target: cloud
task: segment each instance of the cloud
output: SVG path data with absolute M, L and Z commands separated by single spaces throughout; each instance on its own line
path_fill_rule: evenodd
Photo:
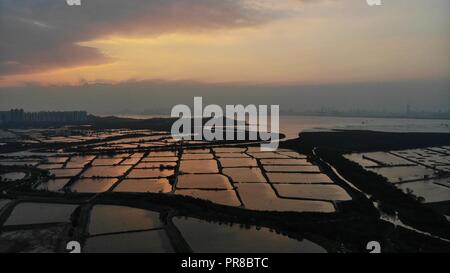
M 84 46 L 80 43 L 98 38 L 107 37 L 113 35 L 158 35 L 175 32 L 199 32 L 222 29 L 246 27 L 260 25 L 273 19 L 275 15 L 266 10 L 250 5 L 244 0 L 134 0 L 130 1 L 118 0 L 84 0 L 81 7 L 69 7 L 64 0 L 0 0 L 0 75 L 22 74 L 40 72 L 57 68 L 65 68 L 106 63 L 111 60 L 95 48 Z

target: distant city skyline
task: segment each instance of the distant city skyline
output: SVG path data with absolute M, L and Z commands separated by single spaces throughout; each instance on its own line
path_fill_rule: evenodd
M 28 112 L 23 109 L 11 109 L 8 111 L 0 111 L 0 124 L 5 123 L 17 123 L 15 124 L 24 123 L 30 123 L 53 122 L 59 123 L 74 122 L 81 122 L 87 120 L 87 111 L 48 111 L 32 112 Z
M 338 85 L 268 85 L 220 84 L 208 84 L 193 82 L 140 81 L 117 84 L 87 84 L 80 86 L 47 86 L 31 85 L 20 87 L 0 89 L 0 109 L 22 108 L 31 111 L 64 110 L 82 109 L 91 113 L 102 114 L 133 113 L 163 109 L 170 109 L 177 104 L 191 104 L 193 96 L 203 96 L 207 104 L 279 104 L 282 112 L 292 110 L 297 112 L 316 111 L 323 109 L 332 109 L 338 111 L 352 111 L 361 109 L 371 112 L 383 111 L 388 112 L 404 113 L 406 105 L 411 105 L 412 110 L 432 112 L 448 111 L 450 107 L 449 81 L 443 80 L 430 81 L 344 84 Z

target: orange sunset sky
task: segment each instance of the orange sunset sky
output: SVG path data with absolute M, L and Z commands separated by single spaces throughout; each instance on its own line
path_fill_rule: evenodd
M 388 0 L 379 7 L 371 7 L 363 0 L 182 0 L 155 1 L 84 0 L 81 7 L 68 7 L 63 0 L 26 0 L 22 1 L 0 0 L 0 37 L 0 86 L 17 86 L 25 83 L 77 85 L 81 82 L 118 82 L 130 80 L 191 80 L 203 82 L 299 83 L 303 84 L 360 82 L 449 78 L 449 0 Z

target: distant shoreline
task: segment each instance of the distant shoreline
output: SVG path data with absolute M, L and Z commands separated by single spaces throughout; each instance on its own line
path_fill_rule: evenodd
M 446 113 L 444 117 L 440 116 L 427 116 L 413 115 L 411 116 L 402 114 L 396 115 L 372 115 L 368 114 L 364 115 L 356 114 L 331 114 L 310 113 L 312 114 L 304 113 L 295 114 L 297 113 L 290 114 L 288 113 L 280 113 L 280 117 L 320 117 L 343 118 L 356 118 L 391 119 L 395 119 L 418 120 L 435 120 L 450 121 L 450 114 Z M 92 114 L 99 117 L 116 117 L 121 118 L 140 119 L 163 118 L 170 118 L 170 115 L 166 114 L 114 114 Z

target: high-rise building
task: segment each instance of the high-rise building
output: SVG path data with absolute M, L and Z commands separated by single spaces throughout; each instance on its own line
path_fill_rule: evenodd
M 0 122 L 5 123 L 16 123 L 39 122 L 66 123 L 78 122 L 82 122 L 87 120 L 87 111 L 52 111 L 30 112 L 26 112 L 22 109 L 12 109 L 9 111 L 0 111 Z

